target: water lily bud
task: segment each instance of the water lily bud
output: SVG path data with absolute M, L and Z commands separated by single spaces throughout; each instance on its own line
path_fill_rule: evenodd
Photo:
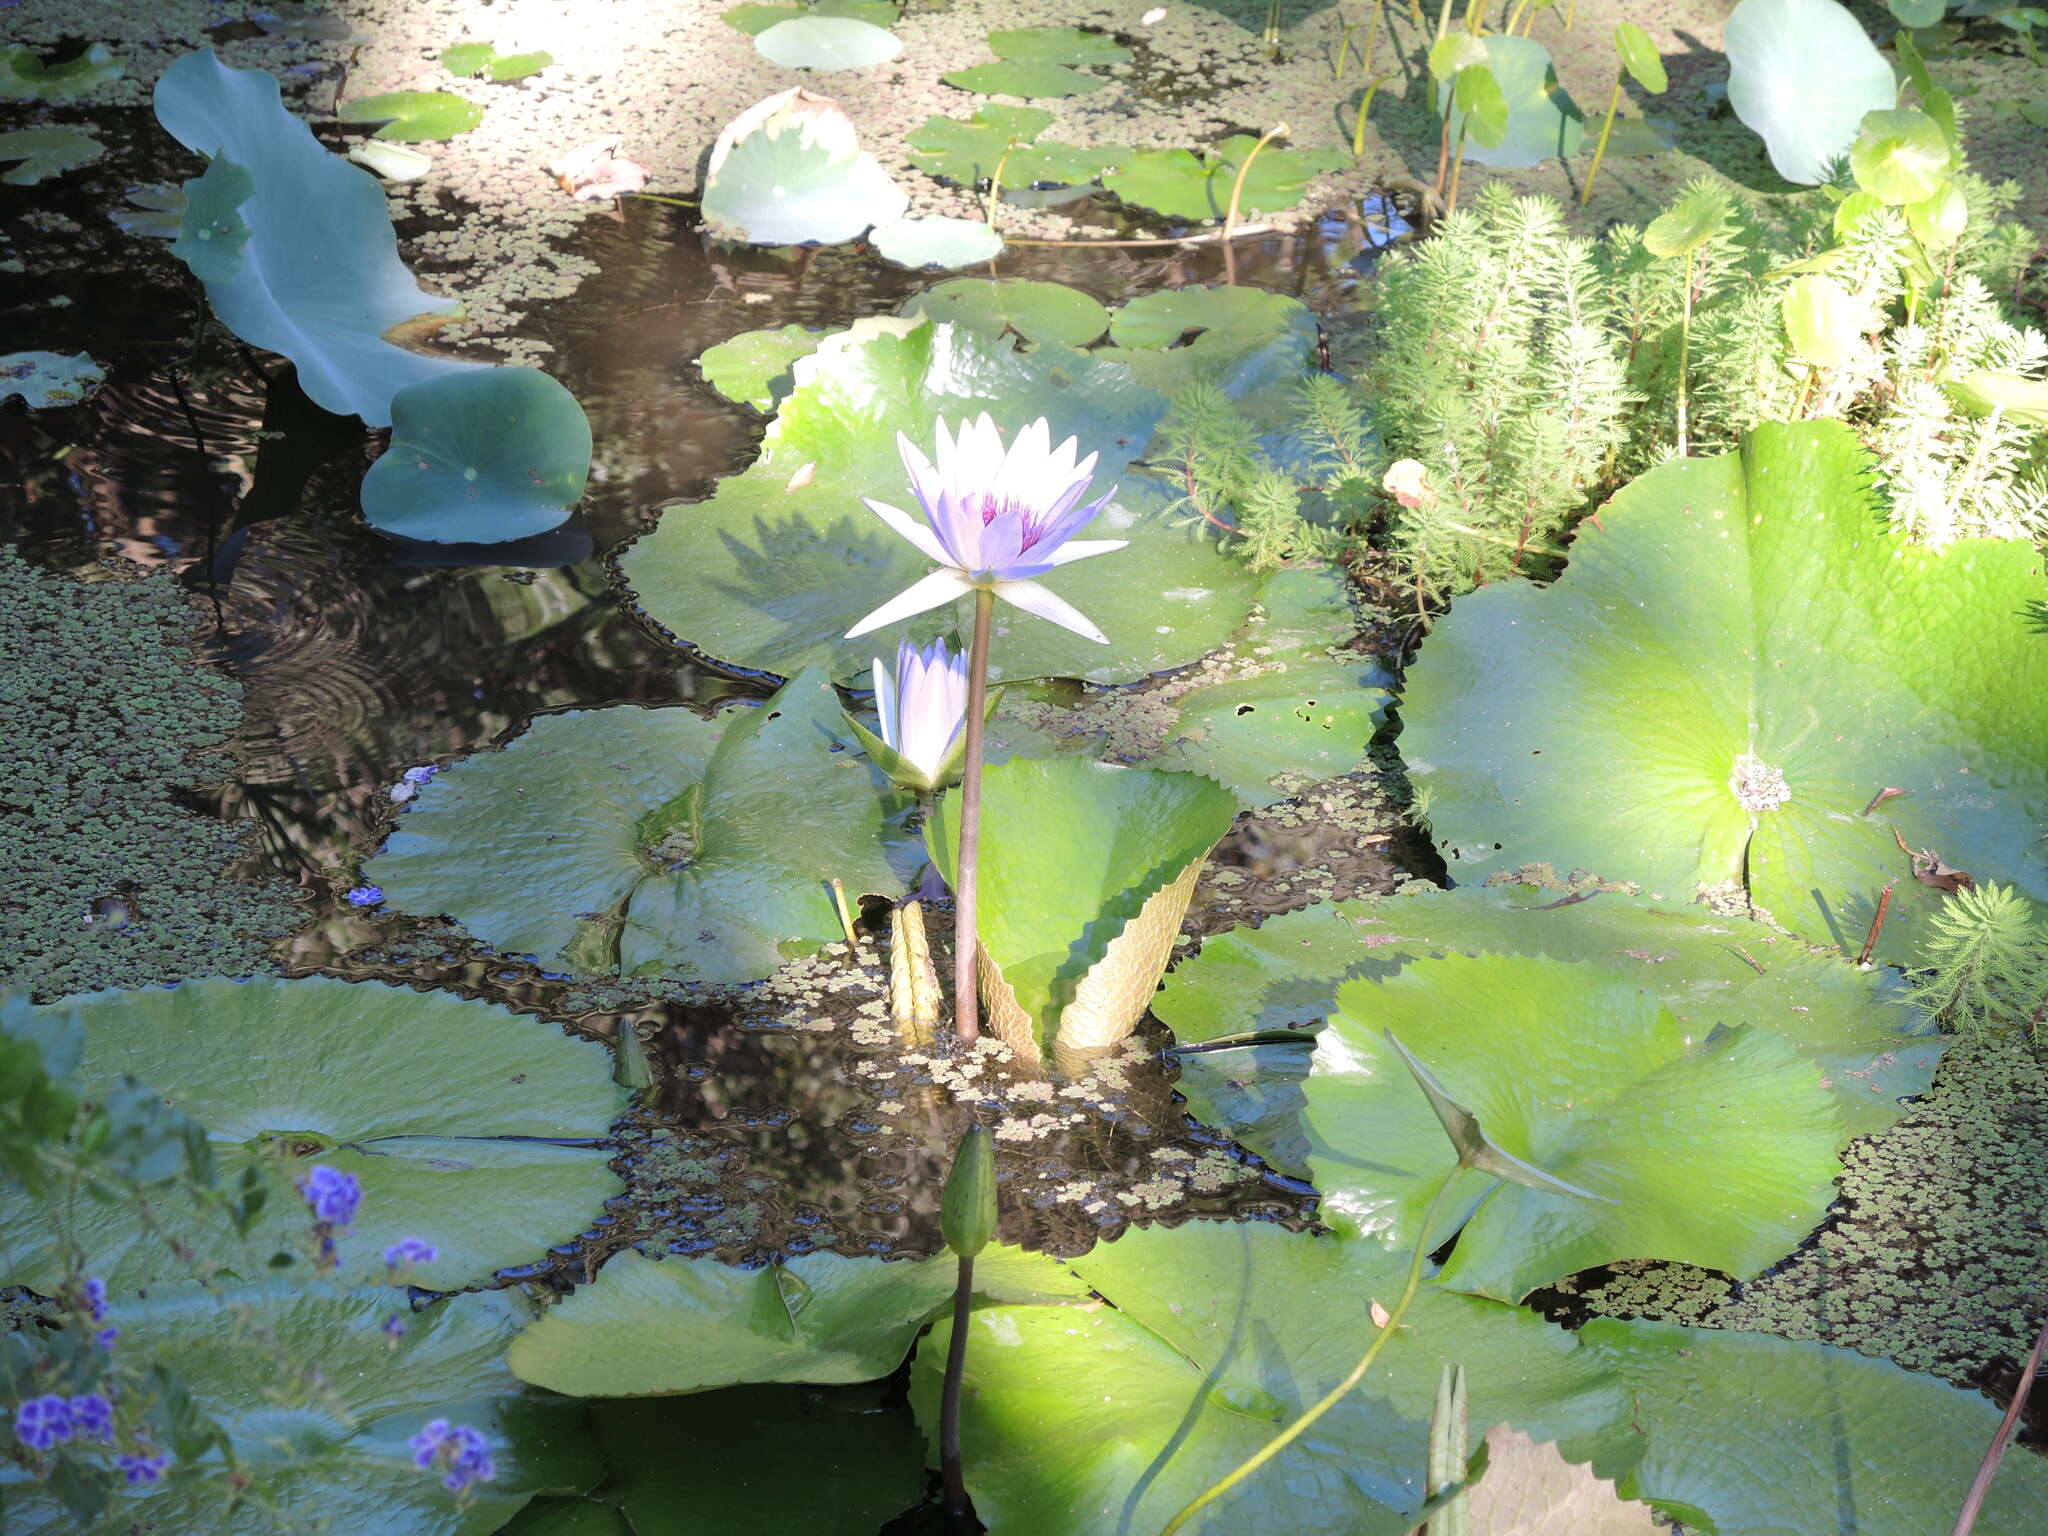
M 962 1138 L 943 1191 L 940 1221 L 942 1234 L 950 1249 L 961 1259 L 972 1259 L 993 1239 L 997 1224 L 997 1199 L 992 1137 L 986 1128 L 978 1124 L 971 1127 Z

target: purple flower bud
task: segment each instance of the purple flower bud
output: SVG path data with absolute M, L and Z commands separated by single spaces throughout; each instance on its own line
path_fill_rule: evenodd
M 87 1277 L 83 1283 L 83 1297 L 93 1322 L 100 1322 L 104 1320 L 107 1292 L 104 1280 L 98 1277 Z
M 81 1441 L 104 1442 L 109 1436 L 113 1423 L 113 1406 L 107 1397 L 97 1392 L 73 1397 L 69 1402 L 73 1434 Z
M 346 894 L 346 900 L 355 907 L 366 907 L 380 904 L 384 899 L 382 888 L 374 885 L 366 885 L 351 889 Z
M 399 1314 L 394 1313 L 387 1316 L 380 1325 L 381 1331 L 388 1337 L 394 1340 L 402 1338 L 407 1333 L 407 1327 Z
M 385 1249 L 383 1258 L 387 1268 L 395 1269 L 412 1264 L 424 1264 L 434 1262 L 438 1256 L 438 1250 L 431 1244 L 417 1237 L 407 1237 Z
M 361 1199 L 360 1185 L 353 1175 L 327 1164 L 319 1164 L 314 1166 L 300 1188 L 317 1221 L 333 1227 L 347 1227 L 354 1222 Z
M 73 1430 L 71 1406 L 64 1397 L 52 1394 L 29 1399 L 21 1404 L 15 1415 L 15 1428 L 17 1439 L 32 1450 L 43 1451 L 70 1440 Z
M 166 1455 L 151 1456 L 131 1454 L 122 1454 L 117 1459 L 117 1466 L 129 1486 L 159 1483 L 172 1458 Z
M 469 1426 L 452 1426 L 443 1418 L 429 1422 L 410 1442 L 415 1466 L 422 1470 L 444 1467 L 443 1486 L 451 1492 L 460 1493 L 477 1484 L 494 1480 L 496 1472 L 488 1441 L 481 1431 Z
M 431 781 L 440 770 L 437 766 L 428 765 L 415 767 L 404 771 L 403 778 L 405 782 L 421 787 Z
M 118 1326 L 109 1326 L 99 1331 L 95 1338 L 96 1345 L 105 1350 L 111 1350 L 122 1332 Z

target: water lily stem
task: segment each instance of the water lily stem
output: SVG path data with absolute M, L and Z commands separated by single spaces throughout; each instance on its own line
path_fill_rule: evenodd
M 1365 1377 L 1381 1350 L 1400 1328 L 1406 1312 L 1419 1289 L 1424 1263 L 1433 1246 L 1432 1236 L 1464 1168 L 1461 1164 L 1451 1167 L 1439 1185 L 1421 1221 L 1402 1292 L 1360 1360 L 1342 1381 L 1260 1450 L 1181 1509 L 1162 1530 L 1159 1536 L 1173 1536 L 1195 1515 L 1275 1457 L 1343 1399 Z
M 995 591 L 982 586 L 975 591 L 975 619 L 970 651 L 957 868 L 954 984 L 956 1037 L 965 1044 L 979 1038 L 977 978 L 977 882 L 989 643 L 995 602 Z
M 1618 74 L 1612 91 L 1606 116 L 1578 202 L 1582 207 L 1588 202 L 1609 141 L 1623 93 L 1623 74 Z
M 1233 182 L 1223 227 L 1223 251 L 1225 259 L 1226 286 L 1234 286 L 1236 280 L 1234 247 L 1231 243 L 1232 232 L 1237 224 L 1243 188 L 1252 165 L 1262 150 L 1275 138 L 1286 137 L 1289 133 L 1288 125 L 1282 121 L 1267 131 L 1254 143 L 1240 164 Z
M 1951 1536 L 1970 1536 L 1979 1510 L 1988 1492 L 2000 1462 L 2024 1411 L 2032 1388 L 2040 1372 L 2048 1345 L 2048 1322 L 2044 1322 L 2006 1411 L 1968 1491 Z
M 973 1258 L 959 1257 L 950 1336 L 941 1399 L 940 1449 L 947 1536 L 975 1530 L 971 1504 L 965 1489 L 960 1430 L 960 1413 L 973 1283 Z
M 1681 334 L 1677 368 L 1676 419 L 1677 457 L 1688 457 L 1689 445 L 1687 387 L 1689 366 L 1689 340 L 1693 303 L 1694 273 L 1694 250 L 1688 249 L 1685 255 L 1685 263 Z

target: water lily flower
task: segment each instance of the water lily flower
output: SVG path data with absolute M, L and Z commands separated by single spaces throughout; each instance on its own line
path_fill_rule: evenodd
M 966 744 L 965 724 L 969 686 L 966 654 L 954 654 L 942 639 L 921 650 L 906 639 L 900 642 L 894 676 L 879 656 L 873 662 L 873 679 L 880 730 L 879 737 L 848 718 L 869 756 L 893 781 L 915 790 L 934 791 L 958 780 Z
M 985 413 L 949 434 L 943 419 L 936 426 L 936 463 L 899 432 L 897 443 L 924 520 L 869 497 L 865 505 L 941 567 L 857 623 L 848 633 L 849 639 L 952 601 L 978 588 L 1091 640 L 1107 644 L 1107 637 L 1080 612 L 1033 578 L 1072 561 L 1122 548 L 1125 540 L 1075 541 L 1072 537 L 1112 500 L 1114 489 L 1085 504 L 1097 455 L 1077 461 L 1077 438 L 1052 447 L 1048 422 L 1042 417 L 1020 430 L 1006 449 L 993 418 Z

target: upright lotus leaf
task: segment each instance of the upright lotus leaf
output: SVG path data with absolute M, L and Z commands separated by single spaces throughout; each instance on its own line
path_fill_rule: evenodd
M 91 994 L 77 1003 L 88 1030 L 83 1086 L 102 1089 L 124 1075 L 143 1083 L 206 1127 L 226 1183 L 252 1164 L 268 1176 L 270 1195 L 249 1241 L 239 1244 L 218 1212 L 187 1212 L 181 1199 L 163 1198 L 159 1215 L 178 1219 L 187 1244 L 248 1279 L 260 1275 L 274 1252 L 306 1249 L 312 1216 L 296 1187 L 319 1165 L 353 1174 L 363 1189 L 359 1218 L 337 1241 L 345 1275 L 382 1274 L 382 1250 L 408 1236 L 438 1248 L 438 1258 L 412 1268 L 415 1283 L 440 1290 L 472 1285 L 579 1232 L 621 1186 L 594 1143 L 625 1103 L 603 1045 L 566 1037 L 558 1025 L 487 1004 L 364 981 L 204 979 L 171 988 Z M 127 1206 L 91 1204 L 72 1210 L 70 1228 L 111 1288 L 148 1284 L 187 1273 Z M 16 1197 L 2 1198 L 12 1282 L 50 1290 L 63 1273 L 54 1235 Z
M 861 20 L 811 14 L 780 21 L 755 35 L 755 47 L 762 57 L 784 67 L 826 71 L 866 68 L 894 59 L 902 53 L 902 42 L 883 27 Z
M 1641 27 L 1629 22 L 1621 22 L 1615 27 L 1613 39 L 1624 70 L 1640 86 L 1650 94 L 1661 94 L 1669 87 L 1668 74 L 1653 39 Z
M 1948 1529 L 2000 1419 L 1999 1409 L 1981 1395 L 1849 1350 L 1757 1334 L 1602 1318 L 1581 1330 L 1582 1345 L 1608 1359 L 1627 1387 L 1648 1449 L 1620 1481 L 1620 1491 L 1695 1529 L 1725 1536 L 1775 1536 L 1812 1531 L 1824 1511 L 1828 1528 L 1870 1536 L 1916 1536 Z M 2015 1450 L 2007 1453 L 1973 1527 L 1974 1536 L 2032 1536 L 2048 1527 L 2048 1469 L 2038 1456 Z
M 764 706 L 732 709 L 709 721 L 686 708 L 649 711 L 629 706 L 544 717 L 506 747 L 444 772 L 421 795 L 365 874 L 398 910 L 449 915 L 502 952 L 531 954 L 552 969 L 662 971 L 720 984 L 759 980 L 785 959 L 841 935 L 828 883 L 837 876 L 851 893 L 900 894 L 922 860 L 916 834 L 902 827 L 912 805 L 852 750 L 836 696 L 819 673 L 800 674 Z
M 817 350 L 823 334 L 792 323 L 777 329 L 749 330 L 710 347 L 698 355 L 697 364 L 706 381 L 724 398 L 764 412 L 771 412 L 792 386 L 791 364 Z
M 1009 329 L 1027 342 L 1049 341 L 1070 347 L 1084 347 L 1101 338 L 1111 322 L 1110 311 L 1087 292 L 1060 283 L 1018 278 L 960 278 L 941 283 L 912 296 L 901 308 L 904 315 L 921 315 L 993 336 Z
M 1897 79 L 1851 12 L 1835 0 L 1741 0 L 1726 22 L 1724 44 L 1730 66 L 1727 98 L 1738 119 L 1764 139 L 1774 169 L 1788 181 L 1809 185 L 1824 181 L 1831 163 L 1849 151 L 1866 113 L 1895 106 Z
M 870 227 L 898 219 L 908 207 L 908 196 L 873 157 L 860 149 L 851 124 L 833 102 L 797 90 L 764 100 L 725 129 L 714 149 L 703 194 L 703 213 L 713 232 L 722 237 L 769 245 L 834 243 L 855 238 Z
M 574 395 L 545 374 L 531 368 L 506 366 L 477 369 L 413 384 L 392 399 L 393 432 L 389 446 L 363 478 L 361 501 L 370 526 L 408 538 L 445 543 L 491 543 L 527 537 L 558 526 L 585 491 L 592 446 L 589 424 Z
M 226 1288 L 218 1296 L 191 1284 L 153 1286 L 148 1297 L 116 1296 L 122 1348 L 146 1348 L 173 1371 L 201 1410 L 228 1429 L 236 1463 L 263 1491 L 263 1498 L 224 1503 L 228 1465 L 218 1450 L 201 1467 L 215 1476 L 171 1479 L 161 1486 L 115 1487 L 112 1510 L 94 1530 L 205 1532 L 210 1536 L 266 1536 L 280 1529 L 326 1529 L 391 1536 L 483 1536 L 513 1516 L 535 1493 L 582 1490 L 603 1471 L 575 1409 L 525 1389 L 504 1366 L 504 1351 L 528 1312 L 513 1290 L 460 1296 L 411 1313 L 400 1289 L 321 1290 L 274 1279 Z M 489 1443 L 495 1477 L 472 1488 L 465 1507 L 435 1475 L 415 1469 L 407 1441 L 433 1418 L 479 1428 Z M 82 1529 L 43 1483 L 11 1465 L 0 1467 L 0 1492 L 13 1531 L 57 1535 Z M 318 1368 L 318 1385 L 302 1387 L 280 1376 L 279 1357 Z M 405 1327 L 395 1338 L 384 1325 L 396 1315 Z
M 1602 514 L 1606 531 L 1581 534 L 1563 578 L 1547 589 L 1498 585 L 1461 600 L 1409 672 L 1402 744 L 1446 857 L 1460 879 L 1538 859 L 1641 883 L 1654 897 L 1685 901 L 1701 888 L 1736 889 L 1790 930 L 1853 955 L 1861 950 L 1884 888 L 1893 890 L 1877 953 L 1906 959 L 1939 890 L 1917 878 L 1941 863 L 2048 900 L 2048 864 L 2032 852 L 2048 819 L 2048 652 L 2023 617 L 2040 592 L 2040 557 L 2019 541 L 1961 540 L 1937 550 L 1913 545 L 1885 527 L 1870 490 L 1871 462 L 1848 425 L 1821 422 L 1758 427 L 1735 453 L 1662 465 L 1625 488 Z
M 1053 64 L 1018 61 L 999 61 L 951 71 L 941 76 L 944 83 L 966 91 L 1026 98 L 1058 99 L 1090 93 L 1108 86 L 1111 81 L 1087 72 Z
M 904 219 L 876 227 L 869 237 L 876 251 L 888 261 L 909 268 L 951 270 L 992 261 L 1003 250 L 1003 239 L 993 226 L 983 221 L 936 216 Z
M 255 190 L 250 172 L 223 153 L 211 160 L 203 174 L 184 183 L 185 208 L 171 252 L 204 283 L 224 283 L 233 277 L 240 268 L 251 231 L 239 212 Z
M 94 43 L 79 55 L 55 65 L 47 65 L 32 48 L 0 49 L 0 100 L 60 101 L 74 98 L 122 77 L 126 70 L 104 44 Z
M 1220 220 L 1226 216 L 1240 170 L 1258 142 L 1254 135 L 1232 135 L 1205 153 L 1188 150 L 1148 150 L 1119 156 L 1116 170 L 1103 178 L 1104 186 L 1126 202 L 1181 220 Z M 1299 205 L 1313 176 L 1350 165 L 1349 155 L 1332 147 L 1289 149 L 1269 145 L 1257 153 L 1244 177 L 1239 203 L 1240 215 L 1287 210 Z
M 61 354 L 45 351 L 26 351 L 0 355 L 0 402 L 18 394 L 31 410 L 80 404 L 91 396 L 105 380 L 105 369 L 86 354 Z
M 11 185 L 37 185 L 43 181 L 98 160 L 104 152 L 104 144 L 89 135 L 72 129 L 22 129 L 0 134 L 0 164 L 16 162 L 0 179 L 0 183 Z
M 229 70 L 207 48 L 179 59 L 160 77 L 155 97 L 158 120 L 184 146 L 207 156 L 224 155 L 248 171 L 255 189 L 237 209 L 250 234 L 243 260 L 227 280 L 206 283 L 208 300 L 216 316 L 243 341 L 290 357 L 306 394 L 329 412 L 359 415 L 372 426 L 389 425 L 391 397 L 409 384 L 477 366 L 409 351 L 386 340 L 384 333 L 425 314 L 452 312 L 458 303 L 424 293 L 400 261 L 384 193 L 373 177 L 322 148 L 305 125 L 283 108 L 276 79 L 261 70 Z
M 1495 169 L 1527 168 L 1549 158 L 1566 159 L 1580 150 L 1584 136 L 1583 115 L 1559 82 L 1548 50 L 1531 38 L 1498 34 L 1484 38 L 1485 71 L 1491 75 L 1506 106 L 1506 127 L 1497 142 L 1489 144 L 1476 117 L 1465 139 L 1464 159 Z M 1454 101 L 1455 82 L 1445 79 L 1436 84 L 1437 110 L 1449 112 L 1451 135 L 1455 141 L 1467 116 L 1464 104 Z M 1459 82 L 1474 72 L 1470 67 L 1458 73 Z
M 1859 189 L 1877 198 L 1881 204 L 1895 207 L 1920 203 L 1934 196 L 1947 179 L 1953 156 L 1949 141 L 1936 121 L 1925 112 L 1912 109 L 1880 110 L 1865 114 L 1850 152 L 1850 165 Z
M 1131 53 L 1106 36 L 1072 27 L 1037 26 L 991 32 L 988 39 L 991 50 L 1001 59 L 1019 62 L 1081 66 L 1095 66 L 1129 62 Z
M 1052 121 L 1052 114 L 1039 108 L 986 104 L 968 121 L 935 115 L 911 133 L 906 141 L 912 165 L 929 174 L 971 188 L 998 178 L 1005 189 L 1088 184 L 1117 159 L 1115 152 L 1037 141 L 1037 137 Z
M 1506 884 L 1382 900 L 1323 904 L 1209 939 L 1198 956 L 1177 966 L 1153 1008 L 1183 1042 L 1194 1043 L 1302 1028 L 1328 1018 L 1344 981 L 1385 977 L 1427 955 L 1507 953 L 1586 962 L 1631 975 L 1656 995 L 1695 1039 L 1723 1026 L 1772 1030 L 1819 1068 L 1847 1136 L 1875 1133 L 1898 1118 L 1906 1098 L 1926 1091 L 1945 1042 L 1904 1005 L 1903 985 L 1890 970 L 1868 971 L 1748 920 L 1642 904 L 1617 894 L 1565 899 L 1555 891 Z M 1235 1089 L 1224 1097 L 1206 1080 L 1199 1090 L 1182 1080 L 1195 1114 L 1217 1125 L 1233 1128 L 1248 1106 Z M 1232 1080 L 1265 1079 L 1284 1097 L 1288 1075 L 1245 1071 L 1238 1051 L 1184 1059 L 1184 1074 L 1200 1063 L 1218 1063 Z M 1299 1131 L 1277 1123 L 1255 1145 L 1268 1146 Z M 1298 1169 L 1308 1158 L 1304 1142 L 1282 1160 Z
M 1125 1038 L 1149 1005 L 1204 859 L 1235 819 L 1235 801 L 1220 785 L 1199 776 L 1117 766 L 1084 759 L 1016 760 L 988 769 L 983 782 L 984 818 L 978 880 L 981 986 L 994 1030 L 1025 1060 L 1037 1062 L 1054 1047 L 1076 1062 Z M 951 884 L 957 874 L 958 795 L 940 800 L 931 820 L 933 858 Z
M 747 472 L 723 480 L 709 501 L 673 510 L 619 562 L 640 607 L 669 630 L 728 663 L 780 672 L 820 663 L 844 680 L 866 674 L 876 650 L 870 639 L 844 640 L 855 621 L 930 572 L 932 564 L 861 505 L 865 495 L 909 506 L 911 492 L 894 441 L 899 430 L 930 450 L 940 415 L 952 424 L 985 409 L 1011 431 L 1045 416 L 1055 441 L 1077 434 L 1082 453 L 1097 453 L 1096 485 L 1120 490 L 1089 532 L 1131 541 L 1125 550 L 1053 572 L 1046 583 L 1102 626 L 1111 642 L 1102 646 L 1005 606 L 998 611 L 991 661 L 993 677 L 1065 676 L 1124 682 L 1194 659 L 1227 640 L 1252 602 L 1258 578 L 1169 515 L 1170 492 L 1131 469 L 1167 407 L 1164 397 L 1134 381 L 1128 367 L 1053 345 L 1019 353 L 1012 342 L 951 325 L 894 321 L 907 335 L 871 328 L 794 363 L 797 382 Z M 912 619 L 903 629 L 919 644 L 954 631 L 972 612 L 965 602 Z
M 1291 1234 L 1271 1224 L 1193 1222 L 1133 1230 L 1070 1263 L 1110 1305 L 985 1307 L 971 1315 L 962 1424 L 968 1492 L 989 1529 L 1066 1536 L 1156 1532 L 1188 1501 L 1262 1447 L 1344 1376 L 1374 1337 L 1373 1305 L 1389 1306 L 1401 1290 L 1407 1258 L 1370 1242 Z M 1582 1461 L 1591 1456 L 1626 1465 L 1637 1451 L 1618 1382 L 1591 1351 L 1533 1314 L 1426 1284 L 1366 1378 L 1295 1443 L 1185 1527 L 1190 1536 L 1270 1530 L 1305 1536 L 1404 1536 L 1423 1500 L 1430 1414 L 1444 1363 L 1468 1362 L 1473 1432 L 1504 1421 Z M 940 1377 L 951 1333 L 943 1320 L 916 1353 L 910 1394 L 921 1423 L 935 1437 Z
M 1292 384 L 1310 364 L 1317 334 L 1315 316 L 1297 299 L 1255 287 L 1189 286 L 1148 293 L 1123 305 L 1111 318 L 1110 349 L 1100 355 L 1126 364 L 1141 383 L 1170 396 L 1198 382 L 1211 383 L 1235 399 L 1284 383 Z
M 373 137 L 403 143 L 441 141 L 474 128 L 483 120 L 485 107 L 449 92 L 401 91 L 363 98 L 344 104 L 338 115 L 342 122 L 354 124 L 381 124 Z
M 577 1396 L 623 1397 L 700 1392 L 747 1383 L 793 1382 L 846 1383 L 886 1376 L 899 1365 L 925 1322 L 952 1297 L 957 1277 L 957 1263 L 948 1255 L 920 1262 L 889 1262 L 820 1252 L 749 1270 L 709 1261 L 651 1260 L 629 1250 L 610 1261 L 595 1279 L 546 1312 L 513 1343 L 506 1362 L 518 1377 L 551 1390 Z M 1044 1256 L 998 1247 L 975 1265 L 980 1294 L 1022 1302 L 1080 1300 L 1088 1291 L 1061 1264 Z

